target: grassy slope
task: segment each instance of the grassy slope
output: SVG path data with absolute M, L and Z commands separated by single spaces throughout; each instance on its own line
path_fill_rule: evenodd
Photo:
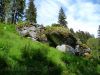
M 33 42 L 29 39 L 26 39 L 18 35 L 18 34 L 15 29 L 15 26 L 13 25 L 0 24 L 0 74 L 3 75 L 97 75 L 99 74 L 100 66 L 100 65 L 97 65 L 98 62 L 96 61 L 89 60 L 79 57 L 74 56 L 67 54 L 62 53 L 55 49 L 41 43 L 37 42 Z

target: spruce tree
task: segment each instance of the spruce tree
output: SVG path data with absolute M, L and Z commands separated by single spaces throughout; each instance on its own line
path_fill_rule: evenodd
M 3 0 L 4 2 L 5 8 L 4 6 L 5 14 L 5 21 L 7 24 L 10 14 L 11 10 L 9 9 L 11 9 L 11 5 L 10 4 L 12 0 Z
M 100 24 L 99 26 L 98 32 L 98 36 L 99 42 L 98 40 L 99 44 L 98 42 L 99 49 L 100 51 Z
M 29 22 L 36 23 L 37 22 L 36 19 L 37 13 L 36 15 L 36 10 L 34 2 L 34 0 L 29 0 L 28 10 L 27 8 L 26 11 L 26 20 Z
M 4 9 L 5 5 L 4 0 L 0 0 L 0 22 L 3 22 L 5 17 L 5 7 Z
M 18 16 L 19 17 L 23 18 L 24 11 L 25 7 L 25 4 L 26 0 L 17 0 L 17 4 Z
M 99 61 L 100 55 L 100 26 L 99 24 L 98 33 L 98 48 L 97 55 Z
M 72 29 L 74 28 L 70 28 L 71 33 L 74 34 L 75 34 L 74 30 Z
M 63 8 L 61 8 L 59 12 L 58 23 L 63 26 L 67 27 L 66 15 L 65 14 Z
M 98 38 L 100 38 L 100 26 L 99 24 L 98 33 Z
M 18 21 L 19 17 L 22 18 L 24 13 L 23 13 L 25 5 L 25 0 L 13 0 L 11 4 L 12 5 L 11 10 L 12 10 L 11 15 L 12 16 L 11 19 L 12 19 L 12 23 L 14 23 L 14 24 Z
M 3 22 L 3 21 L 7 22 L 12 20 L 12 23 L 16 23 L 20 17 L 22 20 L 23 17 L 25 5 L 25 1 L 27 0 L 0 0 L 0 21 Z

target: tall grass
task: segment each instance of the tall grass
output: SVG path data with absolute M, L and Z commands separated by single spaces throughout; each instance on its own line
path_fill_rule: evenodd
M 87 60 L 81 57 L 77 57 L 66 53 L 62 53 L 57 50 L 39 42 L 34 41 L 33 43 L 30 39 L 28 39 L 24 38 L 19 36 L 15 29 L 15 26 L 10 25 L 0 24 L 0 75 L 91 75 L 99 75 L 100 71 L 99 73 L 100 68 L 98 62 L 99 64 L 99 61 L 95 61 L 91 60 L 91 62 L 89 59 Z

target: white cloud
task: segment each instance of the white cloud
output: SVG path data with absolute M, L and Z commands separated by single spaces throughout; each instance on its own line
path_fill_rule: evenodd
M 56 23 L 58 19 L 58 15 L 59 9 L 61 6 L 65 9 L 66 9 L 66 13 L 65 11 L 67 17 L 68 25 L 69 28 L 73 28 L 76 32 L 76 30 L 81 30 L 90 32 L 91 34 L 95 34 L 96 37 L 98 26 L 100 23 L 100 18 L 99 20 L 100 16 L 100 9 L 99 11 L 100 5 L 98 4 L 93 4 L 93 2 L 85 0 L 36 0 L 37 14 L 38 12 L 37 16 L 38 14 L 37 20 L 39 24 L 49 25 L 53 23 Z
M 75 4 L 71 6 L 69 6 L 69 10 L 66 12 L 68 16 L 68 19 L 67 19 L 69 23 L 69 25 L 67 25 L 71 28 L 74 28 L 75 31 L 80 30 L 87 31 L 91 33 L 91 34 L 95 34 L 95 36 L 97 36 L 96 33 L 97 35 L 97 30 L 98 26 L 100 23 L 100 18 L 99 20 L 100 15 L 99 14 L 95 14 L 95 11 L 96 13 L 98 9 L 96 10 L 94 10 L 98 7 L 100 7 L 100 5 L 96 4 L 95 5 L 89 2 L 85 3 L 86 2 L 79 2 L 81 1 L 78 2 Z
M 57 22 L 57 18 L 58 14 L 57 14 L 59 10 L 59 5 L 54 2 L 55 1 L 49 0 L 44 0 L 41 2 L 39 8 L 37 5 L 37 12 L 38 18 L 37 19 L 38 23 L 47 25 L 53 23 Z

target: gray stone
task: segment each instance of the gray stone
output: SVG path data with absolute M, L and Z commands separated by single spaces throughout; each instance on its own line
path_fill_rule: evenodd
M 82 48 L 78 45 L 76 45 L 75 49 L 75 53 L 78 53 L 80 55 L 84 55 L 86 53 L 90 53 L 91 52 L 90 48 Z
M 83 49 L 78 45 L 76 45 L 75 49 L 72 47 L 68 45 L 62 44 L 63 45 L 59 45 L 55 48 L 62 52 L 68 52 L 75 55 L 78 55 L 82 56 L 83 55 L 84 57 L 85 53 L 90 53 L 91 49 L 90 51 L 90 48 L 87 48 Z
M 37 32 L 36 30 L 37 30 L 36 26 L 32 26 L 26 27 L 27 26 L 24 27 L 19 30 L 18 31 L 21 36 L 30 37 L 31 37 L 32 40 L 36 40 L 36 36 Z
M 55 48 L 58 49 L 60 51 L 65 52 L 66 50 L 66 45 L 64 44 L 60 45 L 59 45 Z
M 66 45 L 66 51 L 71 52 L 69 53 L 75 54 L 76 50 L 75 52 L 75 49 L 68 45 Z
M 59 45 L 55 48 L 63 52 L 68 52 L 74 54 L 75 54 L 75 49 L 68 45 L 62 44 L 63 45 Z

